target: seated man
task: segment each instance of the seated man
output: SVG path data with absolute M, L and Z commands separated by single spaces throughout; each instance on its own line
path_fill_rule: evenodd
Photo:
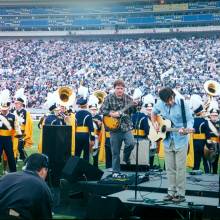
M 47 175 L 48 169 L 48 159 L 46 155 L 35 153 L 28 157 L 25 162 L 25 166 L 23 171 L 8 174 L 0 178 L 0 219 L 52 219 L 52 210 L 51 212 L 52 200 L 51 193 L 49 188 L 44 181 Z

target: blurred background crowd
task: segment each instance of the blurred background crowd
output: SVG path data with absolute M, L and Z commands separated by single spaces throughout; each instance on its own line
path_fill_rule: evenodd
M 132 94 L 133 90 L 138 87 L 147 93 L 156 95 L 158 90 L 161 86 L 168 85 L 179 90 L 181 94 L 185 95 L 196 94 L 203 96 L 205 92 L 203 88 L 204 82 L 211 79 L 219 82 L 220 48 L 220 39 L 214 36 L 207 38 L 197 38 L 193 37 L 184 39 L 171 38 L 171 39 L 147 39 L 141 38 L 137 39 L 103 40 L 74 41 L 67 39 L 12 39 L 10 40 L 2 39 L 0 49 L 0 74 L 1 90 L 6 88 L 10 90 L 12 96 L 18 88 L 25 88 L 25 93 L 28 98 L 28 103 L 27 107 L 40 108 L 45 101 L 48 92 L 52 92 L 61 86 L 69 86 L 76 91 L 81 83 L 89 87 L 90 92 L 99 89 L 108 92 L 112 89 L 112 84 L 115 79 L 120 78 L 125 79 L 128 94 Z

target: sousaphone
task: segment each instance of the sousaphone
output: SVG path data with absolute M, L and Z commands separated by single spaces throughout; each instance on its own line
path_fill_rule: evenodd
M 61 106 L 69 106 L 74 104 L 75 99 L 75 95 L 74 91 L 70 88 L 66 86 L 62 87 L 60 87 L 57 91 L 57 93 L 59 97 L 58 100 L 60 101 L 58 101 Z
M 208 97 L 209 97 L 207 101 L 204 105 L 204 108 L 207 112 L 210 106 L 210 103 L 214 101 L 213 97 L 218 96 L 220 95 L 220 84 L 217 82 L 213 80 L 209 80 L 205 82 L 204 85 L 204 89 L 208 95 Z

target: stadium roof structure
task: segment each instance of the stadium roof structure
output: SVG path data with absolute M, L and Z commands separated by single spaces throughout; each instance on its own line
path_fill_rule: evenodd
M 38 6 L 47 5 L 69 5 L 78 3 L 83 4 L 83 3 L 88 4 L 103 3 L 101 4 L 110 3 L 126 3 L 131 2 L 129 3 L 139 2 L 143 2 L 151 4 L 158 4 L 175 3 L 194 2 L 204 2 L 209 0 L 61 0 L 63 1 L 57 0 L 0 0 L 0 5 L 3 6 L 9 6 L 28 5 L 34 5 Z M 217 0 L 216 0 L 214 1 L 219 1 Z
M 19 5 L 17 4 L 24 5 L 44 5 L 48 5 L 67 4 L 84 3 L 82 2 L 91 3 L 99 3 L 116 2 L 135 2 L 131 0 L 82 0 L 61 0 L 63 1 L 57 0 L 0 0 L 0 4 L 7 5 Z M 144 2 L 154 3 L 158 3 L 161 1 L 157 0 L 134 0 L 137 2 L 139 1 Z

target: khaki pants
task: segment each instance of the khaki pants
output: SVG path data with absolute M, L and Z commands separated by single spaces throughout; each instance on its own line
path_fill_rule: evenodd
M 177 150 L 174 147 L 174 142 L 172 141 L 170 145 L 169 149 L 165 149 L 165 163 L 168 181 L 168 194 L 172 196 L 178 196 L 176 195 L 185 196 L 186 182 L 186 164 L 187 150 L 187 146 Z

